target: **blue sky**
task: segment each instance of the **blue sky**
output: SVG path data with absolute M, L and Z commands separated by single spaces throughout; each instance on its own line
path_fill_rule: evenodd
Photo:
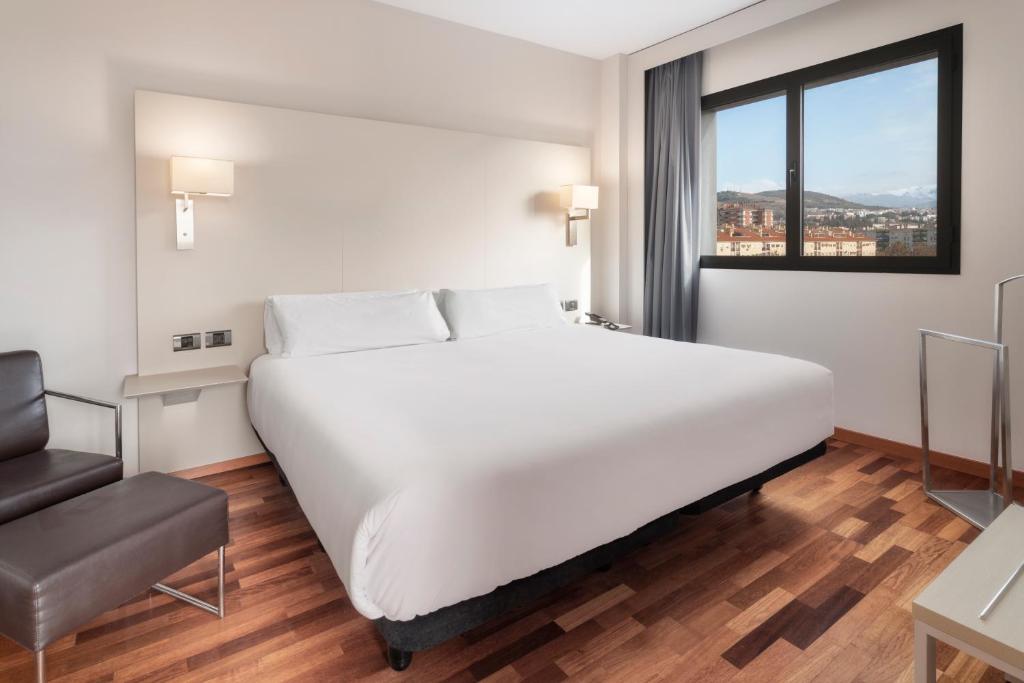
M 805 136 L 804 189 L 842 196 L 863 193 L 887 193 L 913 187 L 933 187 L 935 183 L 937 120 L 937 60 L 931 59 L 898 68 L 805 90 Z M 720 111 L 716 114 L 718 189 L 754 192 L 785 187 L 785 100 L 782 96 Z

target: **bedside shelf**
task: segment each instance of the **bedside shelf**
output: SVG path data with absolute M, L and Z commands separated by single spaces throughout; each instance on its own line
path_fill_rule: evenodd
M 162 395 L 164 406 L 196 401 L 202 389 L 209 387 L 248 382 L 248 378 L 244 370 L 235 364 L 177 372 L 144 375 L 130 375 L 125 377 L 123 387 L 123 397 L 134 398 Z
M 617 325 L 617 327 L 615 330 L 611 330 L 608 328 L 598 324 L 581 320 L 578 324 L 583 325 L 588 327 L 592 327 L 612 331 L 626 331 L 632 329 L 632 325 L 621 323 L 613 323 Z

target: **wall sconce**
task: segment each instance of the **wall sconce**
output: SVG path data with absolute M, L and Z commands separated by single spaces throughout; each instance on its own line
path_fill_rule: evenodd
M 194 206 L 190 195 L 199 195 L 228 197 L 233 194 L 233 162 L 229 161 L 175 156 L 171 158 L 171 190 L 173 195 L 180 195 L 184 197 L 176 199 L 176 238 L 178 250 L 190 250 L 194 248 Z
M 566 209 L 566 247 L 572 247 L 578 245 L 578 237 L 575 221 L 591 219 L 591 209 L 598 209 L 598 187 L 583 185 L 565 185 L 560 187 L 560 203 L 562 208 Z M 584 214 L 573 214 L 578 210 L 583 210 Z

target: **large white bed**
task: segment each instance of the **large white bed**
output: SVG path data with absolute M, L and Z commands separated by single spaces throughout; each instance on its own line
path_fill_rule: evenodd
M 251 365 L 248 403 L 252 423 L 286 475 L 299 502 L 346 587 L 354 606 L 368 618 L 404 621 L 474 597 L 627 535 L 654 519 L 761 472 L 824 441 L 833 431 L 832 374 L 817 364 L 776 355 L 655 339 L 578 325 L 567 325 L 455 341 L 297 358 L 262 356 Z

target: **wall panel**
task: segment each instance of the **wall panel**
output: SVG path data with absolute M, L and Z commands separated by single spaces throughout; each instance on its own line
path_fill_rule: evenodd
M 590 288 L 589 228 L 581 229 L 581 244 L 572 250 L 564 246 L 563 212 L 557 206 L 557 189 L 560 184 L 590 182 L 589 148 L 141 91 L 136 94 L 136 177 L 139 370 L 142 375 L 234 363 L 246 366 L 263 351 L 262 302 L 270 294 L 384 289 L 500 286 L 552 281 L 563 298 L 576 298 L 586 310 Z M 174 471 L 261 451 L 248 423 L 242 386 L 205 390 L 197 403 L 164 407 L 159 397 L 139 400 L 141 470 Z M 231 198 L 195 197 L 195 250 L 177 251 L 174 238 L 174 200 L 169 191 L 169 158 L 174 155 L 229 159 L 235 162 L 235 193 Z M 232 328 L 232 347 L 173 353 L 171 334 Z

